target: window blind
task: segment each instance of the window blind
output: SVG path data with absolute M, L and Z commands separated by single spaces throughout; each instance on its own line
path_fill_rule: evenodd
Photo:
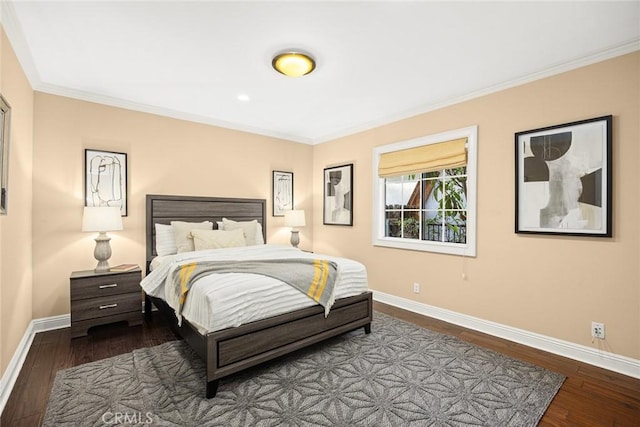
M 380 154 L 378 173 L 379 177 L 384 178 L 413 174 L 424 172 L 429 172 L 452 168 L 465 166 L 467 162 L 467 152 L 466 148 L 467 138 L 459 139 L 396 151 Z

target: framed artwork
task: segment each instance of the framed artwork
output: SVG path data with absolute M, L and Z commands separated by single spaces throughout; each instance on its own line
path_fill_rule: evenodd
M 127 216 L 127 157 L 126 153 L 122 153 L 89 149 L 85 149 L 85 206 L 89 206 L 120 207 L 122 216 Z
M 612 115 L 515 133 L 516 196 L 515 233 L 562 234 L 566 235 L 612 237 Z
M 293 210 L 294 203 L 293 200 L 293 172 L 273 171 L 272 186 L 273 208 L 273 217 L 284 216 L 284 211 Z
M 8 180 L 9 152 L 10 123 L 11 109 L 4 97 L 0 94 L 0 157 L 0 214 L 5 215 L 7 214 Z
M 353 164 L 324 168 L 324 186 L 323 209 L 323 224 L 328 225 L 340 225 L 353 226 Z

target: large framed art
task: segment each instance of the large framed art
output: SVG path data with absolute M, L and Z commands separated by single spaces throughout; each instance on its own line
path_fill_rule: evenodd
M 612 115 L 515 133 L 516 196 L 515 233 L 528 233 L 612 237 Z
M 86 149 L 85 152 L 85 206 L 120 207 L 122 216 L 127 216 L 127 154 L 125 153 Z
M 7 215 L 8 181 L 9 153 L 10 121 L 11 109 L 8 103 L 2 95 L 0 95 L 0 179 L 0 214 Z
M 323 224 L 328 225 L 340 225 L 353 226 L 353 164 L 340 165 L 342 166 L 329 167 L 324 169 L 324 186 L 323 209 Z
M 294 205 L 293 198 L 293 172 L 273 171 L 272 183 L 273 217 L 280 217 L 284 216 L 284 212 L 288 210 L 292 210 Z

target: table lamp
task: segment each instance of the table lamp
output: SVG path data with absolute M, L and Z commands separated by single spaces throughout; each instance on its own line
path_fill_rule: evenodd
M 284 212 L 284 225 L 288 227 L 292 227 L 291 233 L 291 237 L 290 241 L 293 247 L 297 248 L 300 241 L 299 236 L 299 231 L 294 229 L 297 227 L 302 227 L 306 225 L 305 219 L 305 215 L 304 210 L 289 210 Z
M 99 261 L 94 272 L 105 272 L 109 271 L 108 259 L 111 257 L 110 238 L 106 233 L 108 231 L 118 231 L 123 229 L 121 210 L 119 207 L 84 207 L 82 226 L 82 231 L 87 232 L 99 232 L 99 235 L 95 238 L 96 244 L 94 252 L 94 257 Z

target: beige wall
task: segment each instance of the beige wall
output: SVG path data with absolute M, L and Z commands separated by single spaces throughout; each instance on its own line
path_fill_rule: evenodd
M 0 28 L 0 91 L 12 108 L 11 115 L 9 170 L 8 215 L 0 217 L 0 372 L 4 373 L 32 318 L 32 252 L 31 248 L 32 188 L 33 113 L 33 92 L 5 34 Z
M 338 253 L 360 260 L 367 266 L 372 289 L 427 304 L 591 347 L 597 347 L 640 360 L 640 204 L 640 181 L 638 177 L 640 126 L 640 53 L 631 54 L 479 98 L 320 145 L 314 148 L 314 248 L 316 252 Z M 372 197 L 372 151 L 375 146 L 478 124 L 479 128 L 478 157 L 478 213 L 477 258 L 471 258 L 376 247 L 371 245 Z M 582 237 L 515 235 L 514 230 L 514 132 L 613 114 L 613 217 L 614 237 L 610 239 Z M 322 226 L 322 169 L 328 165 L 354 162 L 354 227 Z M 591 343 L 590 330 L 591 321 L 605 322 L 607 338 L 603 344 Z M 410 289 L 415 281 L 421 283 L 421 294 L 413 294 Z M 468 280 L 461 279 L 464 271 Z
M 111 233 L 112 265 L 132 262 L 145 265 L 145 194 L 173 194 L 267 199 L 267 240 L 272 243 L 288 243 L 289 230 L 283 227 L 283 217 L 271 217 L 271 179 L 273 170 L 294 171 L 294 200 L 297 207 L 311 212 L 312 200 L 306 196 L 311 193 L 312 146 L 107 106 L 36 92 L 35 97 L 35 122 L 33 168 L 33 288 L 34 318 L 69 313 L 69 276 L 72 271 L 95 268 L 96 261 L 93 256 L 95 234 L 80 232 L 84 189 L 84 148 L 124 152 L 128 154 L 129 215 L 123 218 L 124 231 Z M 301 248 L 311 248 L 312 227 L 301 229 Z

